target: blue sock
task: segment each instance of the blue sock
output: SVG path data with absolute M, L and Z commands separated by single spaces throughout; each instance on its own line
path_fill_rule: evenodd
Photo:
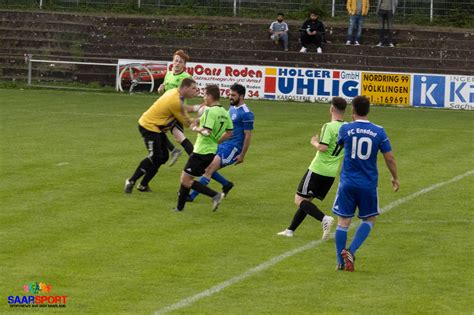
M 209 184 L 210 180 L 203 176 L 201 176 L 199 180 L 200 183 L 207 186 Z M 192 190 L 193 191 L 189 194 L 189 198 L 193 201 L 199 194 L 199 192 Z
M 344 261 L 341 255 L 341 251 L 346 247 L 348 228 L 349 227 L 342 227 L 338 225 L 335 232 L 335 233 L 336 255 L 338 264 L 342 264 L 345 262 Z
M 213 173 L 211 178 L 219 183 L 223 186 L 225 186 L 230 183 L 229 182 L 228 180 L 216 171 L 216 172 Z
M 363 221 L 358 228 L 356 232 L 353 240 L 351 244 L 350 243 L 349 251 L 354 255 L 357 250 L 367 238 L 373 226 L 372 222 L 367 221 Z

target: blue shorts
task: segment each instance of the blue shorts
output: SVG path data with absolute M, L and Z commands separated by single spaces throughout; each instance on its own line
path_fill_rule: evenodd
M 216 155 L 220 157 L 221 161 L 221 168 L 235 163 L 236 161 L 236 157 L 241 154 L 241 149 L 231 144 L 227 144 L 224 142 L 218 146 L 218 149 Z
M 356 208 L 358 208 L 358 217 L 362 219 L 378 215 L 379 214 L 378 195 L 377 188 L 366 188 L 344 185 L 339 184 L 338 190 L 336 196 L 333 207 L 333 213 L 339 216 L 349 218 L 354 216 Z

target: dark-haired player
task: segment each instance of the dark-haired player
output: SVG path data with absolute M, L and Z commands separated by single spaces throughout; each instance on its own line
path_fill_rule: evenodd
M 148 192 L 152 190 L 147 186 L 158 171 L 159 167 L 167 161 L 169 157 L 168 149 L 166 145 L 167 141 L 166 132 L 170 130 L 175 124 L 176 120 L 186 126 L 190 125 L 191 121 L 185 109 L 185 99 L 194 97 L 197 91 L 196 83 L 191 77 L 183 79 L 179 88 L 169 90 L 162 95 L 147 111 L 143 113 L 139 120 L 139 131 L 144 139 L 145 145 L 149 153 L 147 157 L 141 161 L 133 175 L 125 181 L 124 193 L 131 193 L 137 180 L 143 177 L 137 189 L 142 192 Z
M 181 184 L 178 196 L 178 202 L 175 211 L 183 211 L 191 188 L 212 198 L 212 210 L 215 211 L 222 200 L 224 193 L 217 192 L 195 180 L 194 177 L 202 176 L 213 160 L 217 151 L 218 144 L 229 138 L 232 134 L 233 124 L 228 112 L 219 104 L 220 92 L 218 85 L 209 85 L 205 88 L 204 103 L 208 107 L 200 118 L 199 122 L 199 126 L 192 126 L 192 130 L 198 132 L 197 139 L 194 146 L 194 150 L 185 166 L 181 176 Z
M 338 264 L 337 270 L 354 271 L 354 254 L 366 239 L 374 225 L 376 217 L 379 213 L 377 188 L 378 182 L 377 157 L 378 151 L 382 152 L 387 166 L 392 176 L 391 180 L 394 192 L 399 190 L 399 182 L 396 164 L 392 151 L 390 142 L 383 127 L 374 124 L 367 120 L 370 107 L 370 102 L 365 96 L 356 96 L 352 102 L 352 112 L 353 122 L 343 125 L 339 131 L 338 145 L 342 145 L 345 151 L 343 165 L 341 171 L 339 185 L 332 212 L 338 216 L 338 222 L 335 235 L 336 252 Z M 358 208 L 358 216 L 362 221 L 355 234 L 351 245 L 346 250 L 347 233 L 351 220 L 355 213 L 356 208 Z
M 244 159 L 250 145 L 254 120 L 254 115 L 245 103 L 245 97 L 246 91 L 245 87 L 239 84 L 235 84 L 230 87 L 230 93 L 229 97 L 230 103 L 229 114 L 232 120 L 234 129 L 231 138 L 223 143 L 219 144 L 217 153 L 211 164 L 207 169 L 205 174 L 198 180 L 202 185 L 208 185 L 211 178 L 222 184 L 222 190 L 225 195 L 234 187 L 233 183 L 229 181 L 216 170 L 234 164 L 236 165 L 244 162 Z M 193 201 L 199 193 L 195 189 L 190 195 L 188 201 Z
M 330 229 L 334 222 L 334 218 L 326 215 L 311 201 L 315 198 L 323 200 L 332 186 L 336 176 L 343 156 L 341 148 L 337 146 L 336 142 L 339 130 L 344 123 L 344 115 L 346 107 L 346 101 L 340 97 L 333 97 L 330 109 L 331 121 L 323 125 L 321 131 L 321 138 L 317 135 L 311 138 L 311 143 L 317 151 L 313 160 L 305 174 L 301 180 L 295 195 L 295 203 L 298 208 L 289 227 L 283 231 L 278 233 L 278 235 L 292 237 L 294 232 L 302 222 L 308 214 L 321 222 L 323 231 L 322 240 L 327 239 L 330 234 Z

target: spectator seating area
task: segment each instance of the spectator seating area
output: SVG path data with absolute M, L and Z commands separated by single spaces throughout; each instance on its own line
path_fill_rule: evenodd
M 394 25 L 395 48 L 377 47 L 378 37 L 377 25 L 367 24 L 364 28 L 361 46 L 346 46 L 347 23 L 326 23 L 327 35 L 322 54 L 316 54 L 312 46 L 307 53 L 300 53 L 298 29 L 303 21 L 286 21 L 290 28 L 290 45 L 288 53 L 270 40 L 268 30 L 271 21 L 212 17 L 167 17 L 109 16 L 48 12 L 29 12 L 0 10 L 0 80 L 26 80 L 27 68 L 23 57 L 25 53 L 33 54 L 34 58 L 102 62 L 116 62 L 116 58 L 125 58 L 159 60 L 170 60 L 173 52 L 180 48 L 186 50 L 195 62 L 311 67 L 337 69 L 457 74 L 473 75 L 474 63 L 474 30 L 436 28 L 417 26 Z M 98 81 L 112 79 L 104 74 L 104 78 L 100 78 L 100 73 L 93 73 L 84 74 L 98 77 Z M 58 78 L 68 79 L 67 73 L 57 72 Z

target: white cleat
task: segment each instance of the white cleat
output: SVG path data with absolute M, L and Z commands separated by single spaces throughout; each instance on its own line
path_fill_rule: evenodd
M 327 240 L 329 237 L 331 232 L 331 228 L 334 223 L 335 219 L 333 217 L 329 216 L 324 216 L 324 217 L 321 223 L 323 230 L 322 240 Z
M 212 199 L 212 211 L 216 211 L 217 210 L 219 205 L 222 201 L 225 196 L 225 194 L 223 193 L 219 193 L 214 197 Z
M 174 148 L 171 152 L 171 156 L 169 164 L 170 168 L 172 166 L 176 163 L 178 159 L 182 154 L 182 150 L 178 149 L 179 148 Z
M 306 47 L 302 47 L 300 51 L 302 53 L 306 53 L 307 52 L 307 48 Z
M 277 235 L 289 237 L 293 237 L 294 233 L 292 230 L 286 229 L 284 231 L 277 233 Z
M 320 47 L 317 48 L 317 53 L 320 54 L 322 53 L 322 48 Z

